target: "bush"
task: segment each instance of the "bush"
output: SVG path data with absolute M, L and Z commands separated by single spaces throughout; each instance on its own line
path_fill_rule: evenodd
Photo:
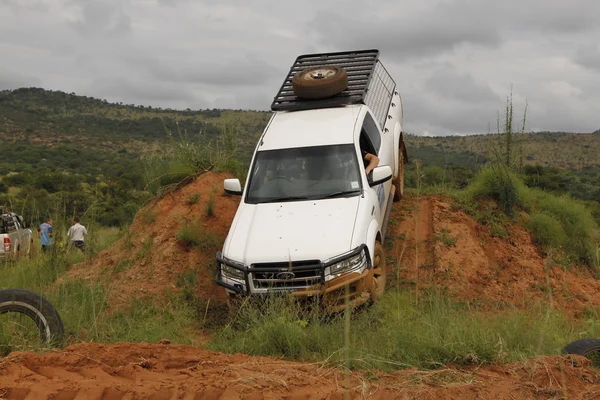
M 527 225 L 528 228 L 532 234 L 535 242 L 543 247 L 559 248 L 563 247 L 567 240 L 567 237 L 559 220 L 552 216 L 542 212 L 535 212 L 531 217 Z
M 562 248 L 574 262 L 581 262 L 591 267 L 598 266 L 596 254 L 597 244 L 597 225 L 593 215 L 583 202 L 566 197 L 559 197 L 541 190 L 528 188 L 516 174 L 500 166 L 484 168 L 477 176 L 475 180 L 459 201 L 465 204 L 467 209 L 473 212 L 474 207 L 468 205 L 475 199 L 479 197 L 488 197 L 494 199 L 503 209 L 507 215 L 512 216 L 518 208 L 532 213 L 527 225 L 537 243 L 548 248 Z
M 491 167 L 487 167 L 481 170 L 477 175 L 474 182 L 469 186 L 468 190 L 473 197 L 488 197 L 497 201 L 507 215 L 513 215 L 515 208 L 523 206 L 522 196 L 526 189 L 525 185 L 514 173 L 501 165 Z
M 572 255 L 577 261 L 582 262 L 590 266 L 596 265 L 595 254 L 595 233 L 597 226 L 590 211 L 580 202 L 566 197 L 559 197 L 537 190 L 532 190 L 530 194 L 536 200 L 534 200 L 538 209 L 556 220 L 561 226 L 564 233 L 564 244 L 566 251 Z
M 205 231 L 200 221 L 189 224 L 187 223 L 183 224 L 181 228 L 177 231 L 176 236 L 177 240 L 185 246 L 194 246 L 202 250 L 209 250 L 216 249 L 221 242 L 221 239 L 213 233 Z

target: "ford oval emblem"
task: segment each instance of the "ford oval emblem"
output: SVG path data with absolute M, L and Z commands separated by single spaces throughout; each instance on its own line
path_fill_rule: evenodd
M 295 274 L 293 272 L 289 272 L 287 271 L 285 272 L 281 272 L 276 275 L 277 279 L 284 280 L 290 280 L 294 278 L 295 278 Z

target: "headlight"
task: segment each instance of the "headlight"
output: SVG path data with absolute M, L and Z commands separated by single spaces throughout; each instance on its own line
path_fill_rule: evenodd
M 221 263 L 221 267 L 222 273 L 225 277 L 232 279 L 244 281 L 245 277 L 243 271 Z
M 337 263 L 333 264 L 326 269 L 326 274 L 336 275 L 348 273 L 361 269 L 367 265 L 367 260 L 366 255 L 364 250 L 359 253 L 355 255 L 341 261 Z

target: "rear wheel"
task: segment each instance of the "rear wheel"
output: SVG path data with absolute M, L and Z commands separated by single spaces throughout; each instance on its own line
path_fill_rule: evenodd
M 375 301 L 379 300 L 383 295 L 385 291 L 386 279 L 386 262 L 385 253 L 382 245 L 379 241 L 375 242 L 373 266 L 372 267 L 370 276 L 370 280 L 367 287 L 372 300 Z
M 393 201 L 395 202 L 399 201 L 403 198 L 404 192 L 404 159 L 402 149 L 399 149 L 398 164 L 398 176 L 394 179 L 393 183 L 396 189 L 394 193 Z

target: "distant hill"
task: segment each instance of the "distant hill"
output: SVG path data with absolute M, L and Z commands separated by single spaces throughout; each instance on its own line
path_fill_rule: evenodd
M 514 134 L 514 150 L 518 151 L 521 144 L 523 165 L 538 165 L 578 170 L 588 167 L 600 167 L 600 132 L 588 134 L 582 133 L 550 132 L 534 132 L 536 133 Z M 492 147 L 501 146 L 504 139 L 504 134 L 487 134 L 485 135 L 433 137 L 425 137 L 414 135 L 408 135 L 406 140 L 410 155 L 414 159 L 421 159 L 424 165 L 469 165 L 478 164 L 493 156 Z
M 135 154 L 151 146 L 158 146 L 171 135 L 176 138 L 181 135 L 192 141 L 211 140 L 226 131 L 234 134 L 237 139 L 242 157 L 248 162 L 258 138 L 271 116 L 271 112 L 215 109 L 209 110 L 178 110 L 112 103 L 96 98 L 36 88 L 24 88 L 10 91 L 0 91 L 0 142 L 35 146 L 42 145 L 46 148 L 60 145 L 74 148 L 106 151 L 110 152 L 126 150 Z M 515 149 L 521 142 L 523 165 L 540 165 L 579 170 L 583 168 L 600 166 L 600 130 L 592 134 L 557 132 L 540 132 L 515 135 Z M 426 165 L 456 165 L 473 167 L 486 161 L 490 156 L 491 145 L 503 140 L 503 135 L 487 134 L 468 136 L 425 137 L 408 134 L 406 140 L 410 160 L 419 159 Z
M 250 143 L 254 141 L 267 123 L 270 114 L 266 112 L 223 110 L 177 110 L 111 103 L 104 100 L 58 91 L 52 91 L 36 88 L 23 88 L 10 91 L 0 91 L 0 137 L 2 141 L 28 143 L 34 145 L 41 144 L 52 146 L 61 143 L 72 143 L 84 148 L 118 150 L 125 147 L 129 149 L 138 149 L 151 143 L 168 139 L 169 133 L 175 136 L 185 135 L 188 140 L 199 141 L 215 137 L 227 129 L 238 134 L 240 140 Z

